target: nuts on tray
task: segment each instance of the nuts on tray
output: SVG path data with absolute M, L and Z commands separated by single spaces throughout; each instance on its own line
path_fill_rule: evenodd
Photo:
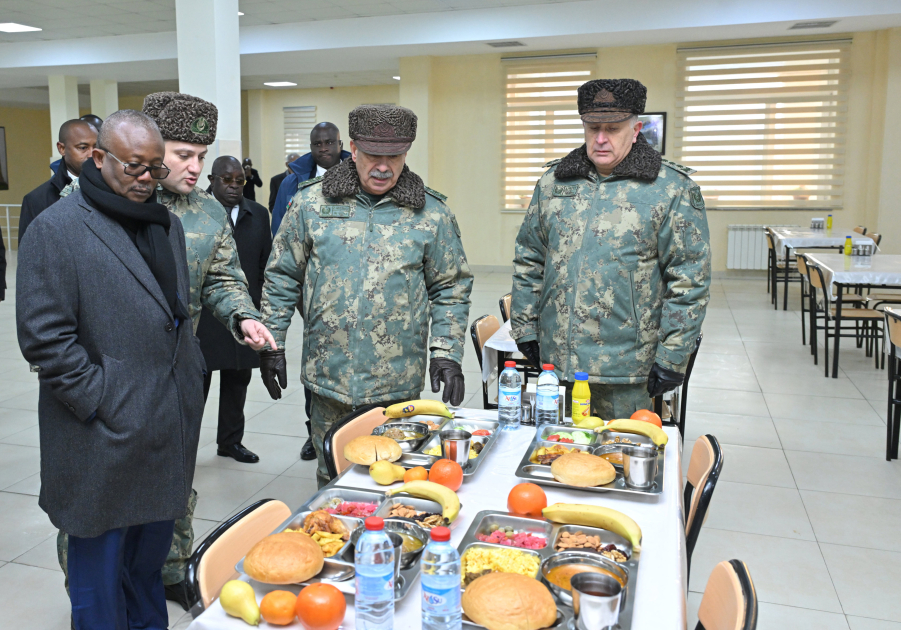
M 413 518 L 420 513 L 411 506 L 400 504 L 396 504 L 391 507 L 388 516 L 390 517 Z
M 578 531 L 573 534 L 564 531 L 559 537 L 555 546 L 555 551 L 561 551 L 569 549 L 590 549 L 598 552 L 602 555 L 616 562 L 623 562 L 627 561 L 627 557 L 612 544 L 603 545 L 599 536 L 595 536 L 587 535 L 580 531 Z

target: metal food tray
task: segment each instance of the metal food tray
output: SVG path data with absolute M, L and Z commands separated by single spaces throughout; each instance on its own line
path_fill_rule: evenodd
M 559 535 L 564 532 L 574 533 L 580 531 L 588 535 L 600 537 L 602 544 L 613 544 L 628 557 L 628 561 L 617 564 L 625 569 L 629 577 L 624 593 L 625 602 L 622 606 L 618 623 L 615 627 L 618 630 L 630 630 L 631 626 L 640 557 L 640 552 L 633 552 L 631 542 L 612 532 L 598 528 L 554 523 L 541 518 L 535 518 L 515 516 L 503 511 L 485 510 L 477 514 L 457 548 L 462 557 L 467 548 L 471 546 L 493 547 L 504 549 L 512 549 L 540 556 L 542 561 L 555 553 L 554 546 Z M 475 536 L 480 533 L 489 534 L 489 527 L 495 523 L 502 526 L 512 526 L 515 532 L 526 532 L 547 538 L 548 544 L 543 549 L 533 550 L 483 542 Z M 574 615 L 572 607 L 563 603 L 554 595 L 557 606 L 557 622 L 549 628 L 560 630 L 574 627 Z M 464 615 L 463 624 L 474 629 L 484 627 L 471 621 Z M 544 582 L 539 568 L 538 579 Z
M 386 502 L 386 496 L 382 492 L 336 487 L 330 487 L 319 492 L 306 501 L 295 513 L 275 529 L 271 534 L 279 533 L 289 528 L 300 528 L 306 516 L 311 512 L 322 507 L 332 498 L 339 497 L 346 501 L 359 502 L 373 502 L 377 504 L 376 515 Z M 341 592 L 351 595 L 355 595 L 355 585 L 354 574 L 341 581 L 329 580 L 329 574 L 334 575 L 336 571 L 343 571 L 347 566 L 354 568 L 354 549 L 349 540 L 336 555 L 325 559 L 323 569 L 317 576 L 297 585 L 304 586 L 318 582 L 325 582 L 333 585 Z M 405 598 L 420 573 L 420 564 L 417 560 L 409 569 L 402 569 L 395 585 L 395 602 Z M 335 515 L 352 531 L 355 527 L 363 522 L 362 518 Z M 246 575 L 243 567 L 244 559 L 242 558 L 235 567 L 239 573 Z
M 440 428 L 431 432 L 429 439 L 419 448 L 411 452 L 404 452 L 399 460 L 395 461 L 395 464 L 408 468 L 419 466 L 430 469 L 433 464 L 441 458 L 440 456 L 427 455 L 423 452 L 437 445 L 440 447 L 440 439 L 439 432 L 456 425 L 488 430 L 492 433 L 487 437 L 473 436 L 472 442 L 478 441 L 483 444 L 483 449 L 476 458 L 467 461 L 463 467 L 463 477 L 474 475 L 499 437 L 500 429 L 499 422 L 495 421 L 459 418 L 449 418 L 436 416 L 418 415 L 409 417 L 388 420 L 385 424 L 397 422 L 423 422 L 427 419 L 440 424 Z
M 597 493 L 622 493 L 642 496 L 662 494 L 664 486 L 664 469 L 665 447 L 657 447 L 657 472 L 653 485 L 646 489 L 636 488 L 626 485 L 621 466 L 615 464 L 616 476 L 615 480 L 603 486 L 589 487 L 574 486 L 557 481 L 552 475 L 550 465 L 535 464 L 530 461 L 530 457 L 537 448 L 558 445 L 562 443 L 549 441 L 542 438 L 560 431 L 570 432 L 579 431 L 592 434 L 591 443 L 587 445 L 564 443 L 567 448 L 574 448 L 593 454 L 606 450 L 603 442 L 617 438 L 630 440 L 632 444 L 640 444 L 653 447 L 653 442 L 647 437 L 633 434 L 609 431 L 599 435 L 591 430 L 563 425 L 542 425 L 538 429 L 517 468 L 515 475 L 519 478 L 543 485 Z

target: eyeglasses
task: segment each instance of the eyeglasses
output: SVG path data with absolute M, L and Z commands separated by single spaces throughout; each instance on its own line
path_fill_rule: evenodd
M 158 180 L 165 179 L 171 172 L 169 168 L 164 165 L 154 166 L 149 166 L 138 163 L 131 162 L 127 163 L 122 161 L 108 150 L 97 147 L 104 151 L 111 157 L 124 166 L 124 174 L 137 178 L 142 176 L 149 171 L 152 178 Z
M 334 140 L 330 139 L 329 140 L 313 142 L 311 143 L 311 147 L 319 148 L 323 146 L 330 147 L 335 146 L 338 142 Z
M 228 186 L 232 184 L 236 184 L 239 186 L 244 186 L 247 180 L 242 177 L 236 178 L 225 176 L 218 176 L 214 175 L 212 176 L 220 180 L 224 185 Z

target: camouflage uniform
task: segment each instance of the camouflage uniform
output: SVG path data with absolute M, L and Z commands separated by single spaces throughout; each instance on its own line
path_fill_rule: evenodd
M 317 474 L 321 482 L 328 479 L 321 447 L 322 436 L 339 414 L 329 398 L 351 409 L 367 403 L 402 400 L 418 397 L 425 385 L 426 347 L 431 350 L 431 358 L 444 357 L 461 363 L 473 281 L 462 246 L 455 217 L 444 202 L 444 196 L 429 189 L 405 166 L 395 188 L 376 203 L 360 190 L 354 162 L 347 160 L 320 177 L 300 184 L 276 236 L 266 271 L 261 313 L 278 346 L 283 347 L 291 317 L 301 295 L 304 322 L 301 382 L 314 393 L 312 427 L 319 463 Z

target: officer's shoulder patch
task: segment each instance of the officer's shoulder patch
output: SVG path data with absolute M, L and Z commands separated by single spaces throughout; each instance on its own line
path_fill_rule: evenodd
M 450 217 L 453 227 L 458 238 L 461 237 L 461 230 L 460 230 L 456 217 L 452 213 Z
M 353 216 L 354 212 L 353 207 L 346 205 L 321 205 L 319 208 L 319 216 L 322 218 L 349 218 Z
M 696 170 L 691 168 L 672 161 L 665 158 L 661 158 L 662 163 L 672 169 L 685 175 L 690 175 L 696 172 Z
M 562 161 L 563 158 L 559 158 L 550 161 L 545 164 L 544 164 L 543 168 L 549 168 L 558 164 Z
M 447 196 L 427 186 L 424 186 L 425 191 L 434 197 L 438 199 L 443 202 L 447 201 Z
M 572 197 L 576 195 L 578 190 L 578 185 L 572 185 L 556 184 L 553 188 L 553 193 L 552 193 L 554 197 Z
M 695 208 L 699 210 L 705 210 L 705 203 L 699 186 L 695 184 L 689 190 L 690 204 Z
M 298 186 L 298 190 L 305 188 L 317 183 L 323 179 L 323 176 L 319 176 L 299 183 Z

